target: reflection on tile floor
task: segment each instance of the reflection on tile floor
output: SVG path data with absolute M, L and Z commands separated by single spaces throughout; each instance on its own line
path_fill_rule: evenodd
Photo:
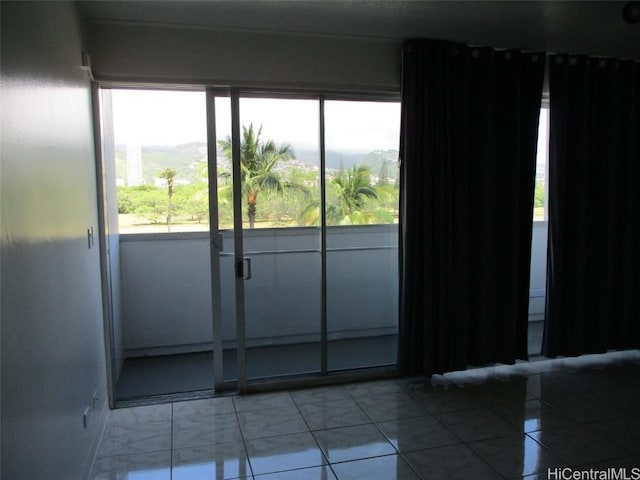
M 640 467 L 640 351 L 623 352 L 501 366 L 437 376 L 427 382 L 416 379 L 389 380 L 232 397 L 223 397 L 111 411 L 90 479 L 96 480 L 129 479 L 171 480 L 224 479 L 286 480 L 407 479 L 548 479 L 548 469 L 569 467 L 578 470 Z

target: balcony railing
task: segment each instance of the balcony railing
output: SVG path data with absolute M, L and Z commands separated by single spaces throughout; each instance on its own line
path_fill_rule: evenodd
M 123 344 L 124 357 L 148 354 L 182 353 L 210 349 L 213 339 L 212 325 L 210 257 L 208 233 L 124 235 L 120 237 L 120 277 Z M 313 228 L 253 229 L 245 232 L 244 256 L 252 257 L 253 278 L 246 282 L 246 298 L 249 303 L 246 336 L 248 346 L 318 341 L 321 320 L 320 248 L 318 230 Z M 327 231 L 327 294 L 328 339 L 338 339 L 390 334 L 397 332 L 397 225 L 329 227 Z M 233 345 L 235 338 L 233 244 L 231 232 L 222 232 L 224 249 L 221 254 L 222 334 L 225 345 Z M 544 269 L 546 254 L 546 223 L 536 222 L 534 229 L 531 287 L 534 293 L 544 287 Z M 535 295 L 531 299 L 530 318 L 534 319 L 543 313 L 544 300 Z M 286 280 L 286 288 L 279 292 L 272 275 L 263 272 L 278 271 L 276 280 Z

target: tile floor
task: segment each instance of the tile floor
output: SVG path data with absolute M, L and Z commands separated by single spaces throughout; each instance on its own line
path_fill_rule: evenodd
M 234 396 L 114 410 L 110 414 L 90 479 L 168 480 L 219 479 L 291 480 L 412 479 L 548 479 L 547 468 L 566 467 L 582 470 L 640 466 L 640 350 L 568 359 L 551 360 L 492 367 L 437 376 L 427 383 L 419 380 L 389 380 L 240 396 Z

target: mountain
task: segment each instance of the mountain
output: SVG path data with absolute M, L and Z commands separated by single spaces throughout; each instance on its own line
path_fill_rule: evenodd
M 142 174 L 145 184 L 153 184 L 155 179 L 161 171 L 167 168 L 172 168 L 178 172 L 177 179 L 189 182 L 194 182 L 198 180 L 196 172 L 196 166 L 199 161 L 206 161 L 207 155 L 207 147 L 205 143 L 191 143 L 182 145 L 168 146 L 141 146 Z M 126 182 L 127 173 L 126 166 L 126 147 L 123 145 L 116 145 L 116 177 Z
M 182 145 L 168 146 L 143 146 L 140 151 L 144 183 L 153 184 L 159 173 L 166 168 L 171 168 L 178 171 L 177 180 L 189 182 L 194 182 L 198 180 L 196 167 L 198 162 L 206 161 L 207 149 L 205 143 L 191 143 Z M 325 166 L 329 172 L 352 167 L 356 165 L 366 165 L 370 167 L 372 175 L 377 176 L 382 166 L 386 161 L 389 178 L 395 178 L 397 174 L 397 169 L 391 166 L 397 163 L 398 155 L 397 150 L 378 150 L 367 153 L 351 153 L 331 151 L 326 152 Z M 126 184 L 127 173 L 126 150 L 125 145 L 116 145 L 116 176 L 120 184 Z M 318 150 L 295 148 L 295 160 L 316 168 L 319 164 Z
M 389 167 L 390 164 L 397 164 L 398 160 L 398 150 L 382 150 L 372 151 L 368 153 L 351 153 L 339 152 L 328 150 L 325 154 L 325 163 L 328 170 L 338 170 L 341 168 L 347 169 L 356 165 L 366 165 L 370 167 L 373 175 L 377 175 L 382 167 L 383 163 L 387 163 L 390 178 L 395 178 L 397 169 Z M 295 149 L 296 159 L 313 165 L 319 165 L 318 150 L 299 149 Z

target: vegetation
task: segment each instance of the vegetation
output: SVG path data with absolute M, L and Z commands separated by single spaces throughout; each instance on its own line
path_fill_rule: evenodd
M 257 202 L 259 194 L 263 192 L 267 195 L 283 196 L 292 192 L 306 192 L 305 188 L 301 185 L 285 180 L 276 168 L 278 162 L 294 159 L 294 153 L 290 145 L 276 145 L 272 140 L 262 141 L 261 137 L 262 125 L 256 133 L 252 125 L 242 127 L 242 136 L 240 150 L 241 178 L 243 193 L 247 200 L 247 214 L 250 228 L 254 228 L 257 214 Z M 227 136 L 227 139 L 220 141 L 219 145 L 227 158 L 232 158 L 232 145 L 231 138 Z
M 540 182 L 536 182 L 535 186 L 534 201 L 534 221 L 543 221 L 545 218 L 545 191 L 544 184 Z
M 174 182 L 177 172 L 176 170 L 170 168 L 166 168 L 159 174 L 159 178 L 164 179 L 167 184 L 167 193 L 168 197 L 166 221 L 169 233 L 171 231 L 172 209 L 172 202 Z
M 124 187 L 118 187 L 118 214 L 133 214 L 137 216 L 143 217 L 151 223 L 160 223 L 161 218 L 166 218 L 166 206 L 167 204 L 164 192 L 153 185 L 140 185 L 142 186 Z
M 339 171 L 330 181 L 331 190 L 328 189 L 326 207 L 326 220 L 328 225 L 340 225 L 378 223 L 392 223 L 393 217 L 389 221 L 381 222 L 376 208 L 379 204 L 382 190 L 386 185 L 373 186 L 369 166 L 360 165 L 351 167 L 345 172 Z M 320 217 L 319 200 L 314 200 L 301 212 L 305 224 L 318 225 Z
M 278 144 L 261 138 L 261 130 L 250 125 L 243 128 L 241 143 L 241 170 L 245 206 L 243 215 L 249 227 L 279 227 L 320 225 L 320 180 L 318 168 L 312 165 L 312 154 L 305 154 L 308 162 L 297 160 L 291 146 Z M 202 154 L 194 160 L 196 151 L 207 152 L 205 147 L 193 145 L 175 147 L 177 158 L 170 163 L 175 166 L 159 168 L 141 186 L 118 186 L 118 212 L 139 225 L 166 226 L 167 231 L 207 229 L 209 210 L 207 163 Z M 355 162 L 353 157 L 339 157 L 334 154 L 336 168 L 326 168 L 326 220 L 329 225 L 383 224 L 396 222 L 398 217 L 398 176 L 392 160 L 398 152 L 377 151 L 361 157 L 362 163 Z M 231 171 L 227 165 L 232 152 L 228 137 L 218 145 L 225 157 L 218 172 L 219 223 L 221 228 L 231 228 L 233 224 Z M 545 185 L 536 182 L 534 205 L 534 220 L 544 220 Z M 171 150 L 154 147 L 151 158 L 170 158 Z M 148 152 L 142 151 L 145 163 Z
M 167 231 L 207 229 L 209 199 L 206 148 L 202 143 L 170 147 L 142 147 L 143 185 L 118 187 L 118 210 L 121 215 L 121 226 L 129 221 L 133 226 L 123 231 L 158 231 L 158 227 L 165 224 Z M 320 174 L 317 165 L 317 152 L 303 151 L 298 159 L 292 148 L 262 138 L 262 129 L 249 125 L 242 128 L 241 149 L 241 168 L 244 204 L 243 215 L 249 227 L 278 227 L 319 225 Z M 398 199 L 397 172 L 392 166 L 398 152 L 388 151 L 378 151 L 363 155 L 328 153 L 336 167 L 327 167 L 327 224 L 334 225 L 393 223 L 397 218 L 397 203 Z M 219 223 L 221 228 L 233 227 L 232 186 L 230 166 L 231 142 L 228 138 L 218 143 L 219 150 L 223 155 L 218 167 L 218 191 Z M 126 176 L 126 164 L 123 147 L 117 150 L 118 176 L 122 184 Z
M 543 184 L 536 182 L 535 189 L 534 204 L 534 208 L 537 208 L 544 207 L 545 199 L 545 189 Z

